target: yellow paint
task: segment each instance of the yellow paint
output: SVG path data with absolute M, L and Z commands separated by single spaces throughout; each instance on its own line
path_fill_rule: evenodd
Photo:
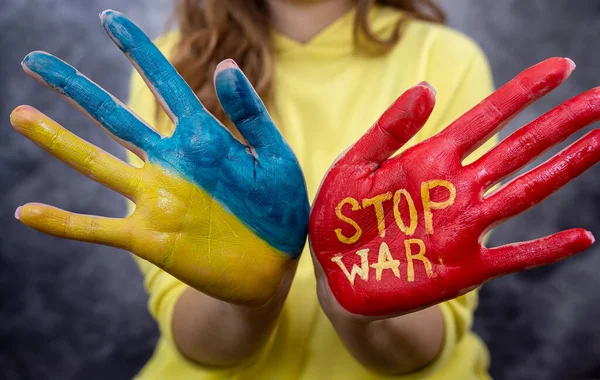
M 94 179 L 112 189 L 130 198 L 133 192 L 132 186 L 135 186 L 136 169 L 101 149 L 76 136 L 42 113 L 29 106 L 20 106 L 11 113 L 11 122 L 17 131 L 44 149 L 82 174 Z
M 383 206 L 383 202 L 392 199 L 392 192 L 388 192 L 371 198 L 363 199 L 362 204 L 363 208 L 367 207 L 372 206 L 374 207 L 377 220 L 377 224 L 380 237 L 385 237 L 385 219 Z
M 352 219 L 342 214 L 342 209 L 345 204 L 350 204 L 354 212 L 360 209 L 360 206 L 357 200 L 351 197 L 349 197 L 342 200 L 337 206 L 335 210 L 336 215 L 340 220 L 349 224 L 356 230 L 355 234 L 353 236 L 349 237 L 344 236 L 341 229 L 335 229 L 335 233 L 339 241 L 346 244 L 351 244 L 355 243 L 359 239 L 362 234 L 362 230 L 358 224 Z
M 408 239 L 404 241 L 407 261 L 407 280 L 410 282 L 414 282 L 414 267 L 413 260 L 418 260 L 422 262 L 425 268 L 426 273 L 429 278 L 432 274 L 432 267 L 431 263 L 425 256 L 426 250 L 425 245 L 423 241 L 419 239 Z M 412 254 L 411 244 L 419 245 L 419 252 L 416 254 Z
M 28 226 L 56 236 L 108 245 L 128 250 L 156 265 L 198 290 L 211 296 L 242 304 L 262 304 L 270 299 L 278 287 L 291 260 L 257 236 L 202 189 L 157 165 L 147 163 L 141 168 L 134 168 L 72 134 L 39 112 L 29 107 L 21 107 L 10 116 L 17 130 L 80 172 L 129 196 L 136 201 L 136 210 L 126 219 L 116 219 L 74 214 L 42 204 L 27 204 L 20 209 L 20 220 Z
M 413 199 L 406 189 L 402 189 L 395 192 L 393 200 L 393 207 L 394 217 L 397 225 L 401 231 L 405 234 L 409 236 L 413 235 L 417 226 L 418 217 L 416 208 Z M 402 196 L 404 196 L 409 207 L 410 224 L 407 228 L 401 216 L 399 208 L 399 204 Z
M 273 33 L 276 48 L 282 53 L 274 56 L 278 74 L 271 104 L 277 104 L 276 124 L 283 127 L 285 136 L 301 162 L 311 198 L 316 194 L 324 175 L 337 155 L 362 136 L 375 117 L 373 110 L 385 110 L 392 101 L 392 94 L 399 94 L 423 79 L 424 68 L 438 92 L 436 111 L 417 135 L 404 148 L 409 147 L 434 135 L 494 90 L 488 63 L 483 53 L 472 40 L 448 28 L 429 23 L 406 22 L 400 43 L 384 55 L 357 54 L 353 39 L 356 10 L 351 10 L 332 27 L 326 28 L 314 39 L 302 46 L 280 33 Z M 257 360 L 231 370 L 214 367 L 194 365 L 181 358 L 181 354 L 172 342 L 172 311 L 168 305 L 174 304 L 183 286 L 176 278 L 167 278 L 158 268 L 142 263 L 151 299 L 151 312 L 160 324 L 163 337 L 151 361 L 138 376 L 140 380 L 150 380 L 207 378 L 213 380 L 230 379 L 233 371 L 238 378 L 262 378 L 277 373 L 281 379 L 301 378 L 356 379 L 372 380 L 382 378 L 379 374 L 368 370 L 347 351 L 331 323 L 325 322 L 317 298 L 313 262 L 307 245 L 299 263 L 292 287 L 283 307 L 282 318 Z M 465 379 L 490 377 L 482 373 L 488 364 L 488 356 L 481 339 L 475 337 L 470 328 L 477 297 L 476 291 L 438 305 L 444 316 L 445 336 L 439 354 L 425 370 L 404 378 L 424 378 L 423 371 L 433 379 Z M 138 115 L 165 134 L 172 131 L 166 117 L 157 119 L 157 110 L 163 115 L 162 110 L 140 76 L 134 72 L 130 96 L 130 105 Z M 375 3 L 368 14 L 373 30 L 380 36 L 392 35 L 399 19 L 406 19 L 406 13 Z M 178 31 L 160 39 L 158 45 L 171 59 L 174 55 L 181 35 Z M 336 80 L 323 81 L 324 69 L 339 57 L 340 51 L 349 53 L 343 57 L 343 69 L 336 70 Z M 471 162 L 493 147 L 498 140 L 494 136 L 467 159 Z M 392 254 L 402 261 L 402 280 L 392 280 L 400 285 L 405 279 L 404 254 L 390 245 Z M 421 215 L 420 188 L 411 192 Z M 397 80 L 358 80 L 366 74 L 375 77 L 392 77 Z M 339 127 L 323 128 L 324 120 L 336 120 L 335 126 L 344 126 L 344 133 Z M 457 78 L 447 72 L 467 72 L 457 88 Z M 389 62 L 401 62 L 407 69 L 399 76 L 397 66 Z M 343 104 L 353 112 L 344 112 L 332 105 Z M 353 217 L 350 206 L 345 206 L 344 213 Z M 314 91 L 316 84 L 321 84 L 326 91 Z M 336 204 L 331 204 L 329 211 L 336 220 L 334 212 Z M 333 232 L 334 226 L 329 232 L 333 241 L 337 241 Z M 332 107 L 315 107 L 314 104 L 328 104 Z M 348 237 L 354 233 L 353 227 L 348 227 Z M 418 230 L 424 222 L 419 214 Z M 433 260 L 430 251 L 425 255 Z M 310 92 L 310 101 L 304 100 Z M 400 238 L 400 250 L 404 249 Z M 323 375 L 324 370 L 332 375 Z
M 427 234 L 434 234 L 433 223 L 433 217 L 432 210 L 437 210 L 444 209 L 450 206 L 454 203 L 456 195 L 456 190 L 453 184 L 445 180 L 433 180 L 422 183 L 421 188 L 421 195 L 424 212 L 424 220 Z M 442 202 L 433 202 L 430 198 L 430 190 L 431 190 L 437 187 L 445 187 L 449 192 L 449 198 Z
M 353 286 L 356 275 L 357 275 L 367 282 L 369 274 L 368 255 L 369 249 L 363 249 L 356 252 L 357 255 L 361 257 L 361 265 L 360 267 L 355 264 L 353 264 L 352 268 L 350 273 L 348 271 L 345 265 L 342 260 L 343 255 L 339 254 L 333 257 L 331 261 L 337 264 Z
M 400 278 L 399 268 L 400 264 L 400 261 L 393 258 L 390 252 L 388 245 L 384 241 L 380 246 L 379 252 L 378 259 L 377 263 L 371 264 L 371 268 L 376 269 L 376 280 L 380 281 L 382 277 L 382 273 L 384 269 L 391 269 L 394 275 L 398 278 Z

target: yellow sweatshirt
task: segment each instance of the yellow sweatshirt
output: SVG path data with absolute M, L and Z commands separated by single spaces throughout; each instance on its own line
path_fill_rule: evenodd
M 306 44 L 300 44 L 281 35 L 275 35 L 276 58 L 273 106 L 270 111 L 276 123 L 296 154 L 304 172 L 310 199 L 314 198 L 317 189 L 328 168 L 338 155 L 361 136 L 393 101 L 408 88 L 425 79 L 437 89 L 437 105 L 428 123 L 408 145 L 414 144 L 435 134 L 490 93 L 493 85 L 488 64 L 480 49 L 469 39 L 447 27 L 419 21 L 411 21 L 404 30 L 401 40 L 392 51 L 384 55 L 374 56 L 357 51 L 353 42 L 354 11 L 350 11 L 328 27 Z M 161 336 L 152 359 L 137 377 L 143 379 L 371 379 L 380 377 L 361 366 L 346 350 L 318 303 L 312 261 L 307 247 L 301 258 L 291 290 L 271 339 L 255 361 L 243 367 L 225 370 L 205 368 L 189 361 L 180 354 L 173 341 L 171 327 L 173 308 L 186 285 L 149 263 L 138 259 L 150 297 L 149 307 L 161 330 Z M 403 379 L 487 379 L 488 355 L 485 346 L 471 330 L 473 313 L 477 303 L 477 294 L 473 292 L 440 305 L 445 321 L 445 340 L 443 349 L 434 362 L 420 372 L 396 378 Z M 164 134 L 172 133 L 173 125 L 157 125 L 154 99 L 139 75 L 134 74 L 131 81 L 130 106 L 136 113 Z M 387 37 L 402 14 L 390 8 L 376 7 L 370 13 L 371 24 L 377 34 Z M 179 37 L 175 31 L 160 38 L 156 44 L 169 57 Z M 494 144 L 493 138 L 471 156 L 469 161 L 479 156 Z M 131 162 L 138 164 L 137 158 L 130 154 Z

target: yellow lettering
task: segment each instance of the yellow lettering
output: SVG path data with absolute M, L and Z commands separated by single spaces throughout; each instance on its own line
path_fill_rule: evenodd
M 456 195 L 456 190 L 453 184 L 445 180 L 433 180 L 422 183 L 421 188 L 421 196 L 423 205 L 425 226 L 427 234 L 433 234 L 434 232 L 432 219 L 433 219 L 432 210 L 437 210 L 444 209 L 450 206 L 454 203 Z M 443 187 L 449 190 L 450 196 L 446 201 L 440 202 L 433 202 L 430 198 L 430 190 L 431 190 L 437 187 Z
M 353 263 L 352 269 L 350 274 L 342 260 L 343 255 L 339 254 L 333 257 L 331 261 L 339 265 L 339 266 L 348 279 L 352 285 L 354 285 L 354 281 L 357 274 L 360 275 L 358 276 L 367 282 L 369 274 L 368 255 L 369 249 L 363 249 L 356 252 L 357 255 L 361 257 L 361 265 L 360 267 Z
M 349 197 L 341 201 L 337 206 L 335 210 L 337 216 L 340 220 L 349 224 L 354 227 L 356 231 L 354 235 L 350 237 L 343 236 L 341 229 L 335 229 L 336 236 L 340 242 L 347 244 L 352 244 L 356 242 L 360 237 L 362 233 L 362 230 L 354 220 L 342 214 L 342 208 L 345 204 L 349 204 L 352 206 L 352 210 L 355 211 L 359 210 L 360 208 L 358 201 L 353 198 Z
M 402 232 L 410 237 L 414 233 L 417 226 L 417 211 L 413 200 L 410 194 L 405 189 L 397 190 L 394 196 L 393 203 L 394 205 L 393 210 L 396 223 L 401 231 Z M 410 223 L 408 227 L 405 225 L 400 213 L 399 204 L 403 194 L 409 207 Z
M 432 266 L 429 260 L 425 256 L 425 246 L 423 241 L 419 239 L 406 239 L 405 242 L 405 249 L 407 261 L 407 280 L 410 282 L 414 282 L 414 271 L 413 260 L 420 260 L 424 265 L 427 276 L 430 277 L 432 274 Z M 419 253 L 415 255 L 412 255 L 411 244 L 415 244 L 419 246 Z
M 374 264 L 371 264 L 371 268 L 376 269 L 376 279 L 377 281 L 381 280 L 383 269 L 391 269 L 394 275 L 398 278 L 400 278 L 399 268 L 400 264 L 400 260 L 394 260 L 390 252 L 388 245 L 384 241 L 380 246 L 378 260 L 378 262 Z
M 388 192 L 383 194 L 376 196 L 372 198 L 363 199 L 362 204 L 363 208 L 374 206 L 377 222 L 379 234 L 380 237 L 385 237 L 385 219 L 384 215 L 383 202 L 392 199 L 392 192 Z

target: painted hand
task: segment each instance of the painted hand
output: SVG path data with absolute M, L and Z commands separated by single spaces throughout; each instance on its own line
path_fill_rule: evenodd
M 498 276 L 558 261 L 586 249 L 594 240 L 591 233 L 581 229 L 573 229 L 536 240 L 488 249 L 481 244 L 484 234 L 497 224 L 535 205 L 600 160 L 600 130 L 594 130 L 549 160 L 484 197 L 487 190 L 578 130 L 600 118 L 600 89 L 596 88 L 567 101 L 515 132 L 481 158 L 468 165 L 460 164 L 464 158 L 506 124 L 515 115 L 534 101 L 558 86 L 569 76 L 574 67 L 570 60 L 555 57 L 526 70 L 435 136 L 391 158 L 426 122 L 434 106 L 434 91 L 425 83 L 408 90 L 388 109 L 368 132 L 333 164 L 323 182 L 314 204 L 309 223 L 309 234 L 312 247 L 332 293 L 343 308 L 354 314 L 374 316 L 397 315 L 417 310 L 461 295 Z
M 128 218 L 116 219 L 75 214 L 45 205 L 32 203 L 17 209 L 17 216 L 24 224 L 51 235 L 112 246 L 128 250 L 158 266 L 198 290 L 223 300 L 241 304 L 257 305 L 267 302 L 277 289 L 286 270 L 300 254 L 305 243 L 309 209 L 304 179 L 296 158 L 279 133 L 260 99 L 243 74 L 231 60 L 220 63 L 215 75 L 216 92 L 225 112 L 244 137 L 248 144 L 240 142 L 203 107 L 189 87 L 144 33 L 119 12 L 107 11 L 101 14 L 102 23 L 111 38 L 135 66 L 177 127 L 171 138 L 159 135 L 112 96 L 61 60 L 44 52 L 32 52 L 23 61 L 25 71 L 63 96 L 93 119 L 121 144 L 139 156 L 145 163 L 142 168 L 134 168 L 72 134 L 40 112 L 28 106 L 18 107 L 10 117 L 15 129 L 81 173 L 128 197 L 136 203 L 136 210 Z

